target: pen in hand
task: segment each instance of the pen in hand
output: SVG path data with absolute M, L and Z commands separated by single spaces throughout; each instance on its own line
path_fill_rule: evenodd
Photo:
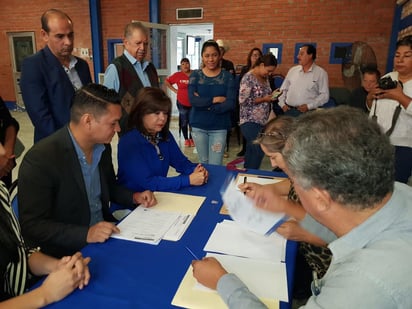
M 247 180 L 247 176 L 244 176 L 244 179 L 243 184 L 246 184 Z M 244 193 L 245 196 L 246 194 L 246 190 L 242 193 Z
M 189 253 L 193 256 L 195 260 L 201 260 L 192 252 L 191 248 L 190 250 L 187 246 L 185 247 Z

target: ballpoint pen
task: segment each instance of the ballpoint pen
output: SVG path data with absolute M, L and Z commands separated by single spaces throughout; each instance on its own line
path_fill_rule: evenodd
M 243 183 L 244 185 L 247 181 L 247 176 L 244 176 L 244 180 Z M 246 195 L 246 191 L 242 192 L 245 194 L 243 195 Z
M 258 175 L 257 178 L 268 179 L 273 179 L 273 177 L 269 176 Z
M 190 254 L 197 260 L 201 260 L 192 252 L 191 248 L 190 250 L 187 246 L 185 247 Z
M 311 285 L 311 289 L 314 296 L 315 296 L 319 295 L 321 290 L 319 280 L 317 276 L 316 270 L 312 272 L 313 280 L 313 281 Z

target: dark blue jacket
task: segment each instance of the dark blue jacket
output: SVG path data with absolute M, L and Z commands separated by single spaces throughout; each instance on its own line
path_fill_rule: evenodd
M 34 143 L 58 130 L 69 122 L 70 118 L 70 110 L 75 90 L 71 82 L 58 59 L 52 53 L 47 46 L 35 54 L 25 59 L 22 64 L 22 73 L 20 81 L 20 85 L 25 106 L 29 116 L 34 126 Z M 75 68 L 83 85 L 85 85 L 92 82 L 88 65 L 86 61 L 78 57 Z

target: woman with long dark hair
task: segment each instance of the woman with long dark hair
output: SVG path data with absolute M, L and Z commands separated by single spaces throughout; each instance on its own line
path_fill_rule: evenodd
M 131 190 L 171 191 L 192 185 L 202 185 L 207 182 L 208 172 L 202 165 L 193 163 L 183 154 L 169 130 L 171 107 L 171 101 L 164 91 L 158 88 L 146 87 L 139 92 L 131 109 L 128 120 L 127 131 L 120 139 L 118 146 L 118 182 Z M 180 175 L 168 177 L 169 167 L 173 167 Z
M 255 47 L 250 50 L 247 57 L 247 65 L 243 66 L 239 75 L 239 83 L 240 83 L 244 75 L 252 69 L 259 58 L 263 56 L 262 52 L 259 48 Z M 245 155 L 247 140 L 242 135 L 242 148 L 237 155 L 238 156 L 243 156 Z M 236 110 L 235 114 L 236 116 L 236 122 L 239 123 L 239 113 L 240 111 L 239 102 L 237 99 Z M 240 130 L 240 127 L 237 128 Z
M 232 74 L 220 67 L 220 52 L 218 44 L 214 40 L 209 40 L 204 43 L 201 51 L 203 68 L 195 71 L 191 74 L 189 84 L 189 99 L 192 105 L 190 117 L 190 121 L 192 129 L 192 134 L 198 154 L 200 163 L 205 164 L 214 164 L 221 165 L 223 161 L 223 157 L 225 149 L 227 132 L 232 127 L 232 119 L 231 115 L 235 105 L 236 95 L 235 84 Z
M 240 114 L 240 126 L 242 134 L 247 142 L 245 156 L 245 168 L 259 169 L 262 160 L 264 155 L 259 145 L 253 143 L 259 133 L 269 118 L 271 110 L 271 105 L 273 100 L 272 93 L 268 79 L 269 74 L 273 73 L 277 65 L 277 58 L 272 54 L 267 54 L 257 60 L 254 67 L 249 72 L 244 75 L 240 84 L 239 94 Z

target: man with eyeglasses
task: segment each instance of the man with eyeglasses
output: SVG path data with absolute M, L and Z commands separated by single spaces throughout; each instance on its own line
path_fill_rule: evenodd
M 74 36 L 73 23 L 70 17 L 65 13 L 56 9 L 50 9 L 43 13 L 41 17 L 41 36 L 46 46 L 36 54 L 25 59 L 22 64 L 22 72 L 20 81 L 20 85 L 25 106 L 29 116 L 34 126 L 34 143 L 48 136 L 68 123 L 70 118 L 70 110 L 72 99 L 76 90 L 87 84 L 92 82 L 88 63 L 84 60 L 78 57 L 72 55 L 74 43 Z
M 147 28 L 141 22 L 131 22 L 125 26 L 123 44 L 124 42 L 124 51 L 122 55 L 114 59 L 112 63 L 107 68 L 104 77 L 104 85 L 109 88 L 117 91 L 122 99 L 123 113 L 120 123 L 123 133 L 125 128 L 127 116 L 130 110 L 131 105 L 140 89 L 147 87 L 159 87 L 159 78 L 155 66 L 150 62 L 145 59 L 149 44 Z
M 257 207 L 268 211 L 284 213 L 296 219 L 303 228 L 324 240 L 333 254 L 331 263 L 325 275 L 321 278 L 314 277 L 312 284 L 312 295 L 303 308 L 309 309 L 322 308 L 412 308 L 412 280 L 412 265 L 409 260 L 412 253 L 412 207 L 412 188 L 402 183 L 394 182 L 394 150 L 388 138 L 374 121 L 368 119 L 366 114 L 359 109 L 344 106 L 330 109 L 323 109 L 300 116 L 294 129 L 287 138 L 282 154 L 286 170 L 302 203 L 303 208 L 285 207 L 281 197 L 269 186 L 254 187 L 248 183 L 239 185 L 240 189 L 253 199 Z M 228 273 L 216 259 L 209 257 L 192 262 L 194 277 L 205 286 L 216 289 L 229 308 L 267 308 L 264 304 L 255 296 L 235 274 Z M 340 130 L 343 122 L 350 130 Z

